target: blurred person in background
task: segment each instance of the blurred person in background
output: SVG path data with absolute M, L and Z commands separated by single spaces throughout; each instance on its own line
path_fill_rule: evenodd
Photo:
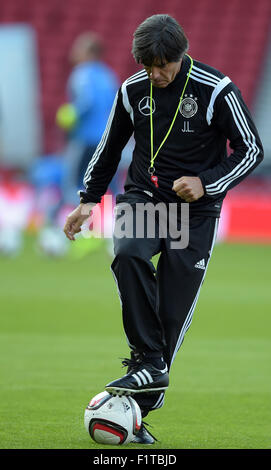
M 56 123 L 67 132 L 67 147 L 64 155 L 65 161 L 65 175 L 62 186 L 63 200 L 66 204 L 77 205 L 76 192 L 81 185 L 88 164 L 103 134 L 119 83 L 115 74 L 109 66 L 102 62 L 104 47 L 101 39 L 96 33 L 88 32 L 77 37 L 72 45 L 69 59 L 73 68 L 68 79 L 67 88 L 68 103 L 60 107 L 56 115 Z
M 69 59 L 72 69 L 67 82 L 67 94 L 68 102 L 60 106 L 56 114 L 56 123 L 65 133 L 66 147 L 63 153 L 63 174 L 60 188 L 61 192 L 60 201 L 53 209 L 49 215 L 49 227 L 45 227 L 42 231 L 39 238 L 39 244 L 46 251 L 50 251 L 50 244 L 58 245 L 58 238 L 60 248 L 59 253 L 63 254 L 63 247 L 67 240 L 62 239 L 63 233 L 55 226 L 61 224 L 62 217 L 60 213 L 64 214 L 77 204 L 77 192 L 80 188 L 88 164 L 102 136 L 119 84 L 117 77 L 113 70 L 102 61 L 104 51 L 103 40 L 94 32 L 84 32 L 75 39 L 70 50 Z M 61 221 L 56 224 L 58 217 Z

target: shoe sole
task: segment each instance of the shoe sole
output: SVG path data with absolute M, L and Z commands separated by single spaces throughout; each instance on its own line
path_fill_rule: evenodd
M 151 388 L 136 390 L 138 389 L 130 389 L 117 387 L 109 386 L 110 387 L 105 387 L 105 391 L 106 391 L 114 396 L 126 396 L 133 395 L 139 393 L 153 393 L 161 391 L 165 391 L 168 387 Z

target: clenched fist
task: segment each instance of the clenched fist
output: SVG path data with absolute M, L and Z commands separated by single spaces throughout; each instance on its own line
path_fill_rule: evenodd
M 174 181 L 172 189 L 176 192 L 178 196 L 179 196 L 187 202 L 192 202 L 197 200 L 204 195 L 204 190 L 201 181 L 199 177 L 184 176 Z

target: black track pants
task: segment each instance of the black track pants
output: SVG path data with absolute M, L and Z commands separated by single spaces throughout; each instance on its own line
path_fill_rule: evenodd
M 133 224 L 128 236 L 120 238 L 114 235 L 114 244 L 115 258 L 112 264 L 112 270 L 117 284 L 122 306 L 123 324 L 128 343 L 131 349 L 136 349 L 146 351 L 161 351 L 169 369 L 191 323 L 193 314 L 214 244 L 218 225 L 218 219 L 214 217 L 202 216 L 189 216 L 189 245 L 183 249 L 172 249 L 172 237 L 168 234 L 163 238 L 159 238 L 158 229 L 155 238 L 149 238 L 146 234 L 141 238 L 136 238 L 135 233 L 137 204 L 150 202 L 150 197 L 140 192 L 130 192 L 118 197 L 117 202 L 116 220 L 123 216 L 120 208 L 122 203 L 128 203 L 132 211 L 133 216 L 125 220 L 126 224 Z M 161 407 L 164 393 L 151 395 L 141 394 L 135 397 L 140 404 L 144 402 L 143 408 L 153 409 Z M 151 261 L 152 257 L 160 252 L 160 255 L 156 269 Z M 157 229 L 160 222 L 157 217 L 156 221 Z

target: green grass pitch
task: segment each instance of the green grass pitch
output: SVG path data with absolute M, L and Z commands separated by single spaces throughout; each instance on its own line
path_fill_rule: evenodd
M 128 350 L 122 328 L 119 298 L 110 270 L 110 259 L 104 248 L 77 261 L 69 258 L 56 260 L 41 257 L 36 252 L 30 238 L 23 253 L 16 259 L 1 259 L 0 376 L 0 449 L 92 449 L 111 448 L 97 445 L 90 438 L 84 428 L 83 421 L 84 409 L 92 397 L 103 390 L 105 383 L 124 374 L 119 358 L 127 356 Z M 271 383 L 270 310 L 271 300 L 270 273 L 271 245 L 216 244 L 190 329 L 172 367 L 170 387 L 166 394 L 166 404 L 162 409 L 152 412 L 146 420 L 153 426 L 149 429 L 159 440 L 152 449 L 271 449 L 271 412 L 270 399 Z M 132 443 L 126 448 L 135 448 Z

